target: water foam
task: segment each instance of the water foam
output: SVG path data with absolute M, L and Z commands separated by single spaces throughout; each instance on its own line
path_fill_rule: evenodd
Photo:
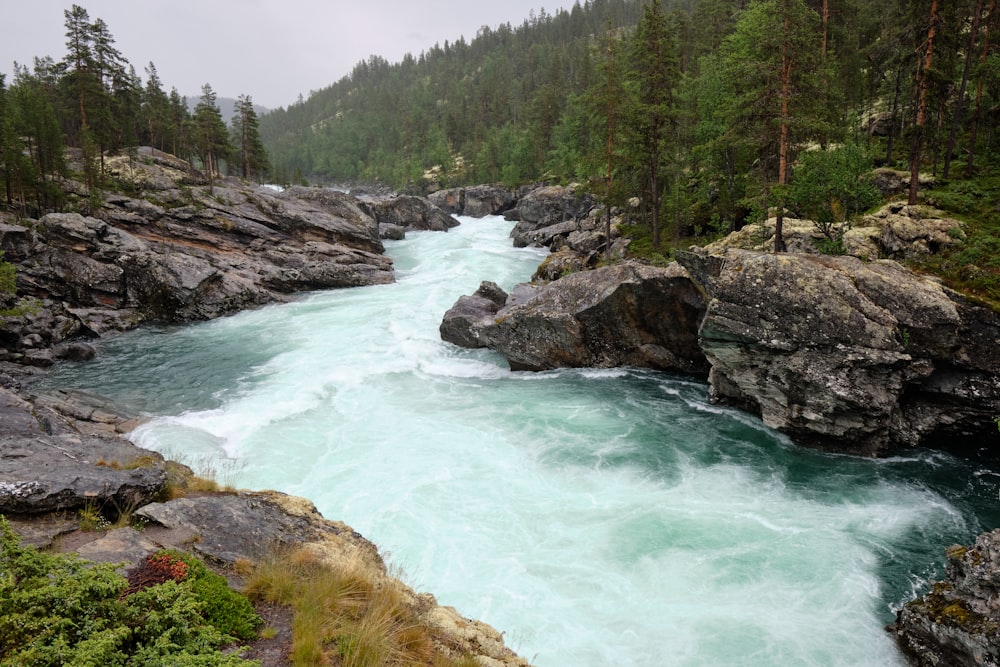
M 462 350 L 440 341 L 436 330 L 444 310 L 487 278 L 508 289 L 531 274 L 540 254 L 508 247 L 509 222 L 468 220 L 447 234 L 422 233 L 389 245 L 400 279 L 393 285 L 314 294 L 292 303 L 198 326 L 121 340 L 114 365 L 78 366 L 77 386 L 140 398 L 154 417 L 132 434 L 140 444 L 217 469 L 231 464 L 236 484 L 252 488 L 275 488 L 311 498 L 326 516 L 346 521 L 379 545 L 412 585 L 505 632 L 507 643 L 541 667 L 704 665 L 902 665 L 885 625 L 892 607 L 939 569 L 942 547 L 977 530 L 976 497 L 996 498 L 997 477 L 979 469 L 966 485 L 950 482 L 967 469 L 948 457 L 914 454 L 876 463 L 799 449 L 753 417 L 708 403 L 703 383 L 631 369 L 511 373 L 493 352 Z M 155 373 L 142 360 L 155 359 Z M 107 371 L 108 385 L 95 385 Z

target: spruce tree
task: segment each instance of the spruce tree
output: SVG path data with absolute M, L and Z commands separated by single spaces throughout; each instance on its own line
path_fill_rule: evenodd
M 202 164 L 203 170 L 209 180 L 211 190 L 216 176 L 221 176 L 221 162 L 229 158 L 232 152 L 228 131 L 216 102 L 216 94 L 209 83 L 202 86 L 202 95 L 194 110 L 192 132 L 193 146 Z
M 259 121 L 251 97 L 247 95 L 241 95 L 237 100 L 232 121 L 234 144 L 238 151 L 239 167 L 241 178 L 262 180 L 269 171 L 269 164 L 268 157 L 259 133 Z

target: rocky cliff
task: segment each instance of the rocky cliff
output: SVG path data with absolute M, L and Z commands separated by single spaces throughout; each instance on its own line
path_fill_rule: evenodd
M 975 667 L 1000 665 L 1000 538 L 1000 529 L 979 536 L 972 546 L 954 545 L 947 550 L 948 565 L 946 579 L 932 583 L 930 592 L 904 606 L 898 613 L 896 622 L 889 627 L 913 665 L 920 667 Z
M 0 308 L 12 308 L 13 314 L 0 319 L 0 359 L 45 365 L 68 352 L 58 346 L 65 341 L 100 336 L 108 331 L 131 328 L 145 321 L 183 322 L 208 319 L 264 304 L 287 300 L 298 291 L 388 283 L 394 280 L 392 261 L 384 255 L 380 232 L 398 238 L 408 229 L 446 230 L 459 223 L 425 199 L 390 196 L 358 198 L 335 190 L 295 187 L 281 192 L 228 179 L 209 187 L 187 164 L 173 157 L 147 151 L 137 161 L 121 157 L 107 159 L 109 173 L 118 180 L 120 192 L 91 197 L 77 183 L 66 186 L 79 193 L 69 199 L 78 212 L 48 214 L 39 220 L 0 219 L 0 247 L 6 260 L 16 264 L 19 304 L 0 302 Z
M 376 547 L 346 525 L 323 518 L 308 500 L 268 491 L 205 490 L 194 485 L 190 469 L 134 446 L 121 436 L 137 423 L 102 398 L 77 392 L 31 393 L 21 382 L 61 358 L 85 359 L 95 352 L 86 340 L 151 321 L 181 322 L 208 319 L 284 299 L 306 290 L 388 283 L 394 279 L 391 260 L 383 255 L 382 237 L 400 238 L 409 229 L 445 231 L 459 223 L 425 199 L 388 195 L 357 197 L 327 189 L 293 188 L 280 192 L 227 179 L 210 187 L 183 161 L 147 150 L 138 160 L 108 159 L 109 173 L 119 181 L 120 193 L 90 196 L 79 184 L 67 183 L 74 212 L 48 214 L 38 220 L 0 218 L 0 248 L 17 269 L 17 296 L 0 295 L 0 420 L 0 511 L 25 543 L 48 550 L 71 551 L 90 561 L 120 563 L 128 572 L 161 548 L 191 551 L 240 586 L 240 566 L 297 549 L 331 567 L 362 567 L 375 588 L 391 590 L 407 609 L 407 617 L 428 631 L 434 656 L 494 667 L 528 665 L 505 645 L 500 631 L 439 605 L 430 593 L 417 593 L 389 573 Z M 256 641 L 246 656 L 268 667 L 290 665 L 291 612 L 272 612 L 267 620 L 277 635 Z M 86 531 L 81 516 L 98 523 Z
M 853 257 L 831 257 L 809 254 L 773 254 L 730 249 L 724 255 L 677 255 L 706 293 L 708 304 L 699 333 L 701 349 L 710 363 L 710 395 L 716 400 L 739 405 L 761 415 L 767 424 L 790 435 L 797 442 L 855 454 L 884 455 L 903 447 L 920 445 L 945 448 L 962 453 L 990 446 L 992 458 L 1000 454 L 993 418 L 1000 413 L 1000 316 L 933 281 L 916 275 L 892 261 L 865 262 Z
M 505 646 L 501 633 L 486 624 L 461 616 L 455 609 L 438 605 L 432 594 L 416 592 L 389 573 L 377 547 L 345 524 L 323 518 L 310 501 L 271 491 L 209 491 L 193 485 L 190 469 L 134 446 L 119 435 L 135 424 L 105 401 L 82 393 L 63 393 L 26 399 L 0 386 L 0 515 L 6 518 L 23 543 L 52 551 L 71 551 L 89 561 L 120 564 L 126 573 L 138 567 L 146 557 L 167 548 L 191 552 L 239 586 L 242 566 L 291 552 L 306 553 L 330 568 L 362 568 L 374 586 L 390 588 L 430 637 L 435 655 L 472 658 L 489 667 L 525 667 L 529 664 Z M 267 619 L 275 635 L 257 640 L 246 657 L 260 660 L 263 667 L 290 666 L 290 617 L 276 612 Z M 84 526 L 82 517 L 88 517 L 98 525 Z
M 638 366 L 707 375 L 711 398 L 752 411 L 800 444 L 861 455 L 886 455 L 904 447 L 921 445 L 998 458 L 1000 439 L 993 421 L 1000 412 L 1000 314 L 890 260 L 867 261 L 851 256 L 833 257 L 805 251 L 778 255 L 740 248 L 754 238 L 745 231 L 714 247 L 676 255 L 681 265 L 662 269 L 623 264 L 522 285 L 503 298 L 464 297 L 443 317 L 441 337 L 458 345 L 489 347 L 506 355 L 512 368 L 536 370 L 564 366 Z M 873 217 L 865 239 L 914 252 L 928 252 L 927 238 L 957 238 L 940 218 L 889 207 Z M 792 225 L 793 235 L 811 236 L 815 229 Z M 803 240 L 802 249 L 816 248 Z

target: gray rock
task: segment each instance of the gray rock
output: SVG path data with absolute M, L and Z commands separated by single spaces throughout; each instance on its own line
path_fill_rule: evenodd
M 481 185 L 465 188 L 457 188 L 437 191 L 429 195 L 428 199 L 437 206 L 450 215 L 461 215 L 478 218 L 484 217 L 488 215 L 502 215 L 511 209 L 517 202 L 517 195 L 509 189 L 500 186 L 486 185 Z
M 119 440 L 84 436 L 52 436 L 43 435 L 30 438 L 0 435 L 0 514 L 45 513 L 79 509 L 91 504 L 102 511 L 116 514 L 147 503 L 160 494 L 166 482 L 166 472 L 156 468 L 141 467 L 132 469 L 127 468 L 136 458 L 136 448 Z
M 704 301 L 684 269 L 676 265 L 663 269 L 632 263 L 625 263 L 567 276 L 548 285 L 519 286 L 511 293 L 502 309 L 491 315 L 493 304 L 483 297 L 466 297 L 450 319 L 454 329 L 464 324 L 469 328 L 451 333 L 453 338 L 487 346 L 505 355 L 513 370 L 541 370 L 562 367 L 590 367 L 638 366 L 696 374 L 707 373 L 707 366 L 697 346 L 697 329 L 704 311 Z
M 387 224 L 399 226 L 407 229 L 429 231 L 445 231 L 459 225 L 458 221 L 425 198 L 405 195 L 383 197 L 361 202 L 362 207 L 366 210 L 381 224 Z
M 81 557 L 87 560 L 100 563 L 137 563 L 161 549 L 160 545 L 145 537 L 143 533 L 128 527 L 124 527 L 106 531 L 100 534 L 98 538 L 77 548 L 76 553 Z
M 183 498 L 163 503 L 154 503 L 147 505 L 136 512 L 135 517 L 171 530 L 180 531 L 192 536 L 190 548 L 215 562 L 231 564 L 241 559 L 253 560 L 272 553 L 280 553 L 283 548 L 300 543 L 314 541 L 323 534 L 342 535 L 356 541 L 375 551 L 374 547 L 360 536 L 345 527 L 324 520 L 311 504 L 301 513 L 292 513 L 280 502 L 288 497 L 273 492 L 257 493 L 243 492 L 236 494 L 224 494 L 193 498 Z
M 984 665 L 1000 665 L 1000 529 L 979 536 L 972 547 L 952 546 L 947 551 L 948 563 L 946 580 L 931 584 L 930 591 L 900 609 L 894 624 L 889 627 L 912 664 L 921 667 L 980 667 Z
M 77 430 L 50 406 L 59 401 L 68 412 L 79 412 L 82 419 L 112 423 L 123 418 L 106 410 L 107 404 L 96 399 L 79 398 L 77 407 L 70 407 L 72 399 L 68 393 L 58 401 L 32 404 L 6 389 L 0 390 L 0 514 L 37 514 L 79 509 L 89 505 L 112 516 L 149 502 L 161 493 L 166 482 L 166 472 L 153 464 L 162 460 L 158 455 L 138 448 L 118 437 L 87 435 Z M 81 407 L 89 401 L 89 407 Z
M 765 423 L 790 435 L 796 442 L 860 455 L 885 455 L 898 447 L 945 442 L 956 448 L 961 444 L 1000 445 L 992 419 L 1000 409 L 1000 316 L 970 303 L 937 283 L 915 275 L 891 261 L 867 263 L 852 257 L 774 254 L 732 250 L 717 258 L 677 254 L 711 298 L 700 332 L 701 347 L 712 366 L 709 377 L 711 398 L 759 413 Z
M 379 223 L 379 231 L 380 237 L 384 240 L 404 240 L 406 235 L 405 227 L 398 225 L 386 223 Z

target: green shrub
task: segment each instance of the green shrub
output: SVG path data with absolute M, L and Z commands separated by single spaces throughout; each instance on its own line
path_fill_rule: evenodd
M 3 254 L 0 250 L 0 294 L 13 294 L 16 292 L 15 271 L 15 266 L 9 262 L 3 261 Z
M 28 666 L 41 667 L 69 665 L 78 667 L 123 665 L 149 667 L 166 665 L 212 667 L 235 667 L 256 665 L 233 654 L 223 654 L 219 648 L 232 638 L 207 618 L 203 596 L 190 584 L 208 575 L 194 575 L 180 582 L 169 580 L 126 595 L 129 582 L 110 564 L 93 564 L 68 554 L 44 554 L 33 548 L 22 546 L 4 518 L 0 519 L 0 667 Z
M 201 603 L 205 619 L 224 635 L 246 640 L 255 638 L 262 621 L 247 598 L 230 588 L 225 578 L 211 571 L 200 561 L 191 555 L 178 552 L 167 552 L 176 556 L 188 565 L 188 574 L 185 581 Z

